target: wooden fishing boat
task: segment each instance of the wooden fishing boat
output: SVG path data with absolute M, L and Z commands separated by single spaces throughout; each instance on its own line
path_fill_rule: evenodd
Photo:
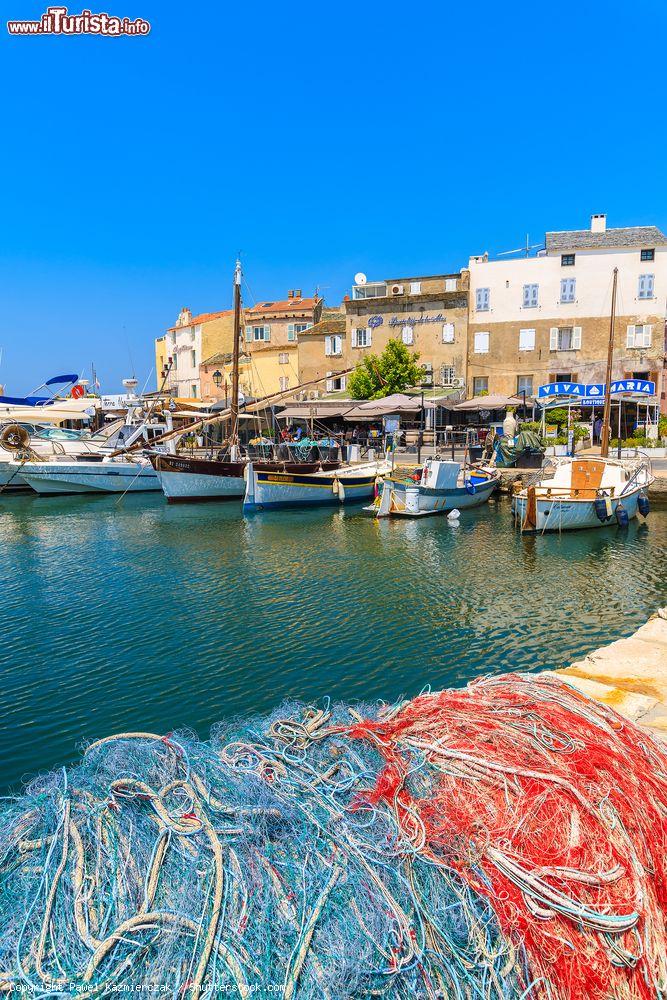
M 150 459 L 159 479 L 160 485 L 168 501 L 172 503 L 242 498 L 246 488 L 246 469 L 250 460 L 245 458 L 237 462 L 179 454 L 164 454 L 152 453 Z M 254 467 L 260 471 L 310 474 L 321 470 L 328 471 L 338 468 L 339 461 L 287 462 L 259 460 Z
M 499 484 L 501 476 L 496 469 L 479 464 L 464 467 L 458 462 L 428 458 L 423 466 L 410 475 L 395 473 L 385 479 L 382 489 L 375 503 L 366 509 L 377 517 L 418 517 L 447 513 L 455 509 L 465 509 L 475 507 L 487 502 Z
M 248 465 L 246 488 L 243 509 L 248 512 L 287 508 L 346 504 L 370 498 L 379 489 L 383 477 L 391 471 L 391 464 L 385 460 L 355 465 L 342 465 L 333 471 L 324 469 L 312 473 L 292 472 L 276 472 L 257 468 L 252 462 Z
M 512 510 L 516 524 L 524 532 L 560 531 L 598 527 L 611 523 L 625 524 L 639 513 L 648 515 L 647 489 L 653 481 L 649 459 L 644 455 L 635 460 L 613 460 L 608 458 L 582 457 L 555 459 L 530 483 L 517 491 L 512 498 Z

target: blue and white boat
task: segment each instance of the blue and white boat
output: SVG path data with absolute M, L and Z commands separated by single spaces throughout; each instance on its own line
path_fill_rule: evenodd
M 512 498 L 512 510 L 516 525 L 524 533 L 539 533 L 601 527 L 609 523 L 624 525 L 639 513 L 646 517 L 649 509 L 647 491 L 654 479 L 647 456 L 638 455 L 635 460 L 615 460 L 597 457 L 567 457 L 552 460 L 533 481 L 520 488 Z
M 323 470 L 307 473 L 273 471 L 256 468 L 253 463 L 248 463 L 246 486 L 243 509 L 247 512 L 299 507 L 322 506 L 336 506 L 365 500 L 373 496 L 380 488 L 383 477 L 391 471 L 391 463 L 383 461 L 354 465 L 342 465 L 334 470 Z
M 462 466 L 459 462 L 428 458 L 420 469 L 409 475 L 394 473 L 386 479 L 375 504 L 366 509 L 377 517 L 419 517 L 438 514 L 475 507 L 487 502 L 500 482 L 500 474 L 496 469 L 482 465 Z

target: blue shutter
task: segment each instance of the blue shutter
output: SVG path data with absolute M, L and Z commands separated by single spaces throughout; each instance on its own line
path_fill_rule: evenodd
M 654 293 L 654 274 L 646 275 L 646 292 L 648 298 L 652 298 Z

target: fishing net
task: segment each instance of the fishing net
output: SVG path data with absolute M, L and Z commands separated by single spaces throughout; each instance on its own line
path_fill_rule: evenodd
M 220 725 L 206 743 L 189 734 L 124 733 L 89 745 L 78 766 L 36 779 L 20 797 L 2 802 L 0 830 L 0 990 L 46 996 L 111 995 L 122 990 L 149 990 L 176 997 L 406 998 L 641 998 L 664 996 L 667 983 L 665 927 L 667 859 L 667 757 L 661 746 L 614 712 L 581 696 L 553 676 L 506 675 L 394 705 L 311 707 L 289 702 L 269 716 Z

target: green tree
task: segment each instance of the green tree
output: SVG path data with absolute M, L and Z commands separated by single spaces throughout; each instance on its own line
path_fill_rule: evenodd
M 352 399 L 379 399 L 394 393 L 403 392 L 407 387 L 419 384 L 424 376 L 423 368 L 417 364 L 419 354 L 412 352 L 398 339 L 390 339 L 381 355 L 368 354 L 349 377 L 348 386 Z

